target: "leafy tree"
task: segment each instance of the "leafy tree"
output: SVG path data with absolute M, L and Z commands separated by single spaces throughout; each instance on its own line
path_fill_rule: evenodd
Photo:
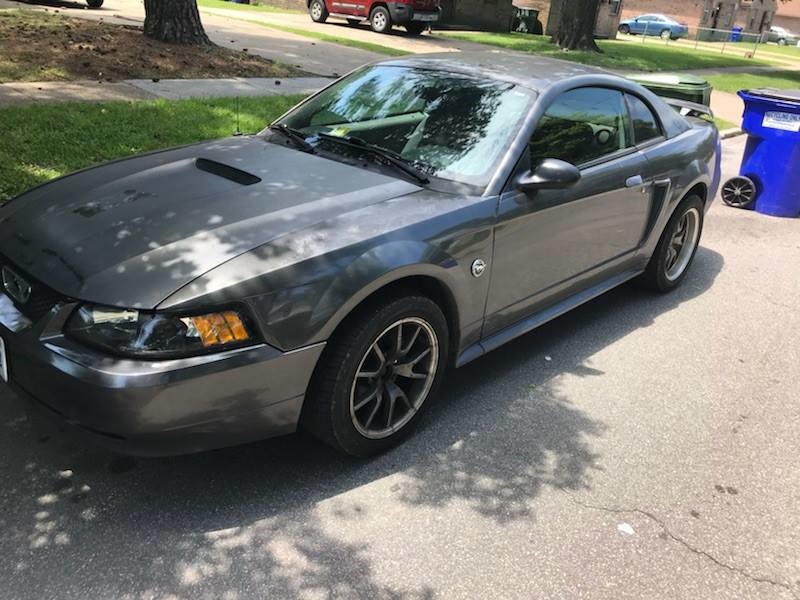
M 162 41 L 172 43 L 203 45 L 212 45 L 206 34 L 201 21 L 196 0 L 144 0 L 145 14 L 144 32 L 146 36 Z
M 600 0 L 562 0 L 557 29 L 552 41 L 563 49 L 601 52 L 594 39 L 594 32 Z

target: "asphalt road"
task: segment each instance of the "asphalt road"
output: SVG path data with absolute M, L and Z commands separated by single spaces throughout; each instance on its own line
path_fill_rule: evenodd
M 369 462 L 341 458 L 309 438 L 298 436 L 194 456 L 153 460 L 129 460 L 96 448 L 25 415 L 22 401 L 0 389 L 0 598 L 28 598 L 574 598 L 767 599 L 800 597 L 800 389 L 797 376 L 800 359 L 800 220 L 775 219 L 717 204 L 709 212 L 701 250 L 684 286 L 668 296 L 655 296 L 627 285 L 453 373 L 419 433 L 398 449 Z M 726 172 L 736 171 L 744 139 L 726 141 Z

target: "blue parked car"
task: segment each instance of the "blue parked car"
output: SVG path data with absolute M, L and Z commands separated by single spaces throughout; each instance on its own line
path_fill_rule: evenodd
M 689 30 L 688 26 L 680 23 L 669 17 L 662 14 L 646 14 L 634 18 L 622 21 L 619 26 L 619 32 L 625 34 L 657 35 L 665 39 L 678 39 L 687 35 Z

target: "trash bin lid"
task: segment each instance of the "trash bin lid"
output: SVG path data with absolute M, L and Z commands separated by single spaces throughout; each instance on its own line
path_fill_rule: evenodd
M 779 90 L 771 88 L 758 88 L 760 89 L 748 90 L 743 90 L 743 92 L 752 96 L 767 98 L 800 103 L 800 89 L 794 90 Z
M 638 74 L 628 74 L 627 77 L 639 83 L 648 84 L 654 84 L 664 86 L 709 86 L 708 82 L 701 77 L 692 74 L 684 73 L 662 73 Z

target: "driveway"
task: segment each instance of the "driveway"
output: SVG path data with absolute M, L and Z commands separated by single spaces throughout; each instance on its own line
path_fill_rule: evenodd
M 800 221 L 776 219 L 715 204 L 709 213 L 702 248 L 684 286 L 668 296 L 655 296 L 627 285 L 453 373 L 417 435 L 401 447 L 369 462 L 345 459 L 303 435 L 214 452 L 170 459 L 129 459 L 95 448 L 24 412 L 24 403 L 2 387 L 0 401 L 0 595 L 10 598 L 671 598 L 787 599 L 800 597 L 800 410 L 798 406 Z M 727 175 L 736 171 L 744 139 L 725 141 Z

